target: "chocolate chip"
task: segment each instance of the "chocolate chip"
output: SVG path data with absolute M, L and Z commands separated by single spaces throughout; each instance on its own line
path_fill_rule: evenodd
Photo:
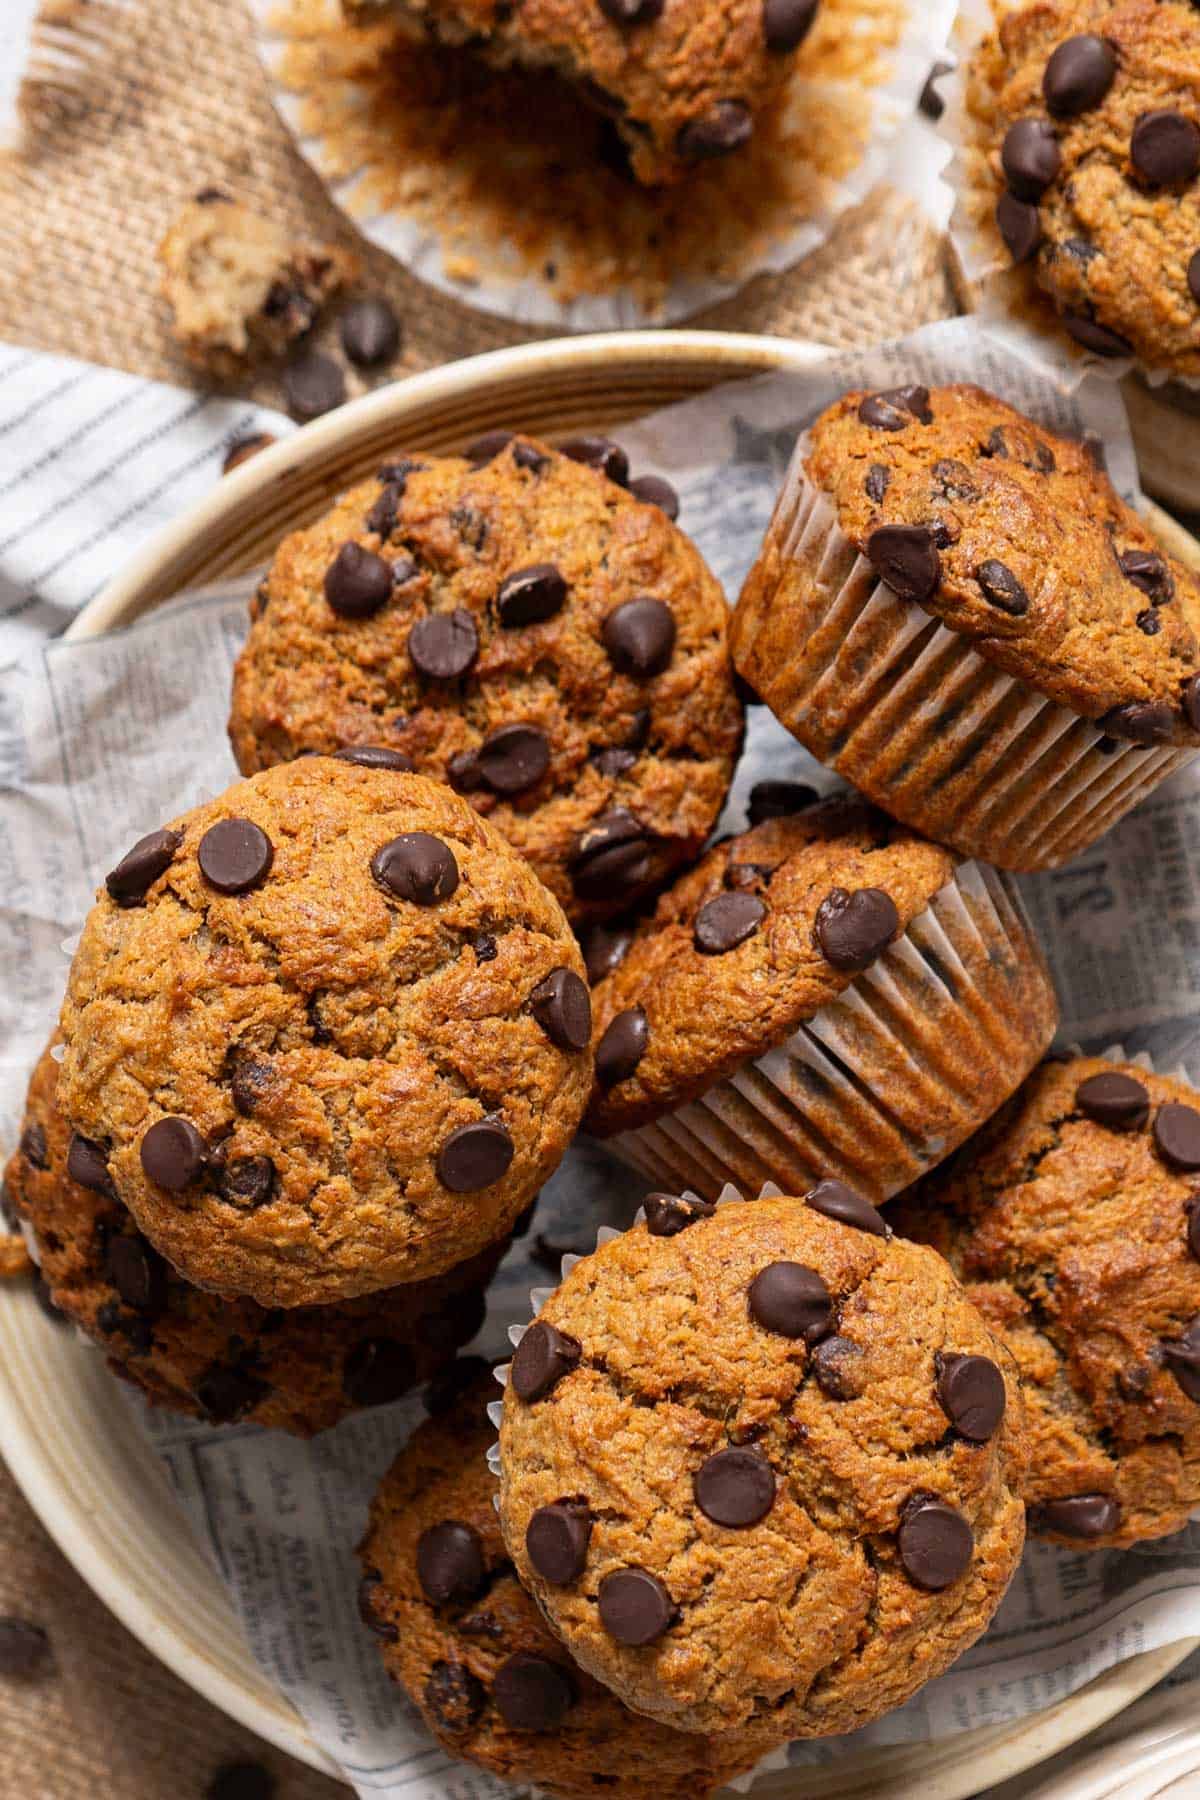
M 1186 722 L 1193 731 L 1200 732 L 1200 675 L 1193 675 L 1184 682 L 1181 695 L 1183 710 Z
M 374 1337 L 360 1340 L 346 1355 L 342 1369 L 342 1386 L 347 1397 L 355 1406 L 374 1407 L 394 1401 L 410 1390 L 416 1380 L 417 1366 L 413 1351 L 409 1346 L 389 1337 Z
M 1147 746 L 1169 741 L 1173 735 L 1174 715 L 1171 708 L 1163 702 L 1135 701 L 1112 709 L 1097 722 L 1101 730 L 1109 736 Z
M 589 928 L 582 939 L 582 944 L 588 981 L 593 987 L 620 966 L 633 941 L 634 933 L 628 928 L 608 928 L 597 925 Z
M 703 955 L 721 955 L 730 952 L 755 934 L 766 916 L 767 908 L 757 896 L 744 892 L 727 892 L 710 899 L 698 911 L 694 924 L 694 946 Z
M 1140 612 L 1135 617 L 1135 624 L 1144 634 L 1149 636 L 1158 635 L 1162 628 L 1161 616 L 1156 608 L 1151 607 Z
M 505 1660 L 496 1671 L 492 1681 L 492 1697 L 506 1724 L 512 1729 L 533 1732 L 551 1731 L 557 1728 L 575 1703 L 575 1688 L 569 1672 L 560 1664 L 528 1652 L 516 1652 Z
M 1053 127 L 1047 119 L 1025 118 L 1014 123 L 1008 130 L 1003 141 L 1001 159 L 1004 176 L 1010 192 L 1021 201 L 1036 202 L 1060 174 L 1062 160 L 1060 147 Z
M 504 1177 L 512 1163 L 515 1147 L 509 1132 L 497 1120 L 483 1119 L 457 1128 L 443 1142 L 437 1154 L 437 1173 L 442 1185 L 454 1192 L 474 1192 L 492 1185 Z
M 502 582 L 497 594 L 497 613 L 502 626 L 510 629 L 544 621 L 557 614 L 565 604 L 569 586 L 556 566 L 548 562 L 533 565 L 513 573 Z
M 1192 1401 L 1200 1402 L 1200 1315 L 1196 1315 L 1179 1339 L 1165 1340 L 1159 1345 L 1162 1355 L 1183 1392 Z
M 879 1211 L 863 1196 L 841 1181 L 833 1178 L 827 1178 L 819 1183 L 804 1196 L 806 1204 L 814 1210 L 849 1227 L 886 1238 L 891 1235 L 890 1230 Z
M 1043 94 L 1051 114 L 1059 118 L 1076 116 L 1097 106 L 1105 98 L 1116 76 L 1117 58 L 1113 46 L 1096 34 L 1081 34 L 1070 38 L 1057 47 L 1048 60 L 1043 77 Z
M 239 1055 L 235 1062 L 230 1084 L 233 1103 L 236 1110 L 244 1116 L 251 1116 L 266 1095 L 273 1078 L 273 1069 L 269 1062 L 257 1061 L 247 1055 Z
M 510 1383 L 518 1399 L 530 1403 L 544 1397 L 560 1380 L 574 1369 L 580 1361 L 582 1350 L 578 1341 L 544 1321 L 535 1321 L 524 1334 L 514 1354 L 510 1374 Z
M 220 820 L 204 833 L 197 848 L 197 861 L 207 884 L 226 896 L 240 895 L 252 890 L 265 880 L 272 866 L 274 853 L 271 841 L 258 825 L 245 818 L 235 817 Z
M 1066 310 L 1061 316 L 1068 333 L 1083 347 L 1098 355 L 1106 357 L 1121 357 L 1131 355 L 1134 348 L 1128 339 L 1086 315 Z
M 351 362 L 360 367 L 375 367 L 392 359 L 399 350 L 401 338 L 400 322 L 394 310 L 385 299 L 375 296 L 354 300 L 344 308 L 339 319 L 339 333 L 343 349 Z
M 780 780 L 764 780 L 754 785 L 749 792 L 748 817 L 751 826 L 756 826 L 769 819 L 791 816 L 815 804 L 819 798 L 817 791 L 807 784 Z
M 393 574 L 391 563 L 352 540 L 343 544 L 325 573 L 323 587 L 326 600 L 333 611 L 340 617 L 359 619 L 371 616 L 383 606 L 393 592 Z
M 973 503 L 979 500 L 980 492 L 967 467 L 961 461 L 951 458 L 943 458 L 934 463 L 932 472 L 935 479 L 935 493 L 942 499 Z
M 509 429 L 499 428 L 482 434 L 472 441 L 463 452 L 464 459 L 476 467 L 484 466 L 503 452 L 514 439 L 515 433 Z
M 817 1345 L 812 1354 L 812 1366 L 815 1379 L 823 1394 L 828 1398 L 842 1402 L 857 1398 L 862 1393 L 862 1364 L 863 1353 L 859 1345 L 842 1336 L 831 1336 Z
M 1028 612 L 1030 601 L 1027 591 L 1014 573 L 1003 563 L 994 559 L 988 559 L 978 565 L 975 571 L 975 578 L 986 600 L 1011 616 L 1018 617 Z
M 820 0 L 764 0 L 762 19 L 764 40 L 769 51 L 776 53 L 787 53 L 797 48 L 808 35 L 814 25 Z
M 273 1800 L 276 1793 L 276 1782 L 270 1771 L 260 1763 L 244 1760 L 223 1764 L 216 1772 L 205 1791 L 205 1800 Z
M 643 1202 L 648 1234 L 657 1237 L 672 1237 L 695 1223 L 713 1216 L 716 1209 L 714 1204 L 693 1195 L 680 1196 L 663 1193 L 650 1193 Z
M 973 1443 L 984 1443 L 994 1435 L 1005 1415 L 1007 1396 L 1003 1376 L 995 1363 L 982 1355 L 944 1353 L 939 1356 L 937 1391 L 939 1402 L 952 1424 L 962 1437 Z
M 464 751 L 453 756 L 447 765 L 446 773 L 449 784 L 458 793 L 467 793 L 479 790 L 484 784 L 476 753 L 472 751 Z
M 194 1397 L 210 1422 L 222 1424 L 232 1423 L 248 1414 L 261 1402 L 268 1392 L 266 1384 L 249 1370 L 235 1366 L 212 1364 L 198 1379 L 193 1390 Z
M 676 149 L 682 158 L 692 162 L 709 160 L 729 154 L 749 141 L 753 131 L 752 116 L 745 104 L 736 100 L 720 100 L 706 113 L 688 120 L 676 134 Z
M 628 483 L 628 490 L 632 496 L 644 503 L 656 506 L 672 523 L 678 518 L 680 507 L 679 497 L 674 487 L 662 477 L 651 474 L 636 478 Z
M 322 353 L 313 351 L 302 354 L 289 363 L 282 373 L 281 382 L 285 403 L 290 413 L 300 421 L 310 421 L 341 405 L 346 399 L 345 379 L 339 366 L 333 359 Z
M 732 1447 L 708 1458 L 694 1474 L 693 1487 L 696 1505 L 713 1524 L 729 1528 L 747 1528 L 760 1522 L 773 1507 L 776 1491 L 775 1473 L 771 1465 L 758 1450 Z
M 898 1533 L 898 1550 L 901 1563 L 910 1580 L 917 1586 L 928 1591 L 942 1591 L 959 1579 L 968 1567 L 974 1550 L 974 1536 L 968 1521 L 953 1507 L 935 1499 L 923 1499 L 908 1508 Z
M 644 1646 L 658 1639 L 671 1625 L 675 1611 L 670 1595 L 660 1581 L 646 1570 L 633 1566 L 609 1572 L 599 1583 L 598 1604 L 601 1624 L 616 1642 L 629 1646 Z
M 382 490 L 364 518 L 364 528 L 376 534 L 383 540 L 389 539 L 396 527 L 403 491 L 403 483 L 387 483 Z
M 827 961 L 841 971 L 862 971 L 888 947 L 900 929 L 899 915 L 891 897 L 881 889 L 867 888 L 850 892 L 836 887 L 823 900 L 815 916 L 814 940 Z
M 110 1238 L 105 1248 L 104 1261 L 106 1275 L 124 1304 L 138 1314 L 151 1318 L 160 1316 L 166 1308 L 168 1299 L 168 1282 L 167 1267 L 163 1259 L 140 1234 L 120 1234 Z
M 1034 1532 L 1047 1532 L 1088 1541 L 1105 1536 L 1119 1529 L 1121 1521 L 1121 1507 L 1112 1496 L 1095 1493 L 1051 1499 L 1032 1505 L 1029 1510 L 1029 1526 Z
M 579 834 L 574 847 L 570 866 L 574 893 L 584 901 L 610 901 L 630 897 L 650 877 L 652 837 L 629 811 L 623 808 L 615 808 L 596 819 Z
M 670 663 L 676 639 L 676 622 L 672 609 L 659 599 L 640 597 L 621 604 L 608 614 L 602 623 L 601 634 L 608 656 L 616 669 L 639 678 L 647 678 L 661 673 Z
M 505 796 L 523 793 L 541 781 L 549 767 L 551 758 L 550 745 L 545 733 L 537 727 L 525 724 L 511 724 L 494 730 L 481 744 L 477 753 L 477 765 L 485 783 L 496 793 Z
M 474 619 L 466 609 L 458 608 L 451 612 L 431 614 L 415 623 L 408 637 L 407 646 L 410 659 L 419 674 L 431 680 L 447 681 L 457 679 L 466 673 L 478 655 L 479 641 Z
M 1154 188 L 1180 185 L 1191 182 L 1200 170 L 1200 129 L 1191 119 L 1172 109 L 1157 109 L 1140 115 L 1135 122 L 1131 138 L 1130 156 L 1135 170 L 1144 182 Z
M 934 63 L 924 84 L 918 100 L 918 108 L 923 116 L 935 122 L 941 119 L 945 111 L 945 102 L 938 90 L 938 85 L 943 77 L 952 71 L 956 64 L 945 60 L 939 60 Z
M 208 1162 L 208 1148 L 201 1134 L 188 1119 L 177 1116 L 166 1116 L 156 1121 L 144 1134 L 140 1147 L 140 1161 L 143 1172 L 150 1181 L 170 1192 L 180 1192 L 196 1179 Z
M 1001 195 L 995 210 L 996 224 L 1014 265 L 1019 265 L 1031 260 L 1036 254 L 1041 244 L 1043 235 L 1039 209 L 1035 204 L 1023 201 L 1008 192 Z
M 869 427 L 890 431 L 904 430 L 915 420 L 925 424 L 933 423 L 929 389 L 922 385 L 908 385 L 867 395 L 858 406 L 858 419 Z
M 38 1122 L 32 1121 L 24 1127 L 18 1145 L 20 1154 L 31 1167 L 43 1171 L 49 1167 L 48 1147 L 45 1131 Z
M 346 763 L 371 769 L 410 773 L 415 772 L 415 765 L 409 757 L 385 746 L 363 745 L 343 747 L 332 754 L 335 759 Z
M 561 1501 L 539 1507 L 531 1516 L 526 1532 L 526 1549 L 533 1567 L 549 1583 L 560 1586 L 573 1582 L 583 1571 L 592 1530 L 592 1518 L 585 1504 L 573 1501 Z
M 372 1634 L 383 1641 L 398 1642 L 399 1634 L 397 1626 L 380 1612 L 378 1590 L 383 1584 L 382 1574 L 376 1569 L 366 1569 L 360 1579 L 357 1592 L 357 1609 L 360 1620 Z
M 561 452 L 570 459 L 597 470 L 619 486 L 627 486 L 629 467 L 627 453 L 609 438 L 599 435 L 583 435 L 567 441 L 560 446 Z
M 419 1582 L 426 1597 L 433 1605 L 441 1605 L 452 1599 L 466 1599 L 474 1596 L 484 1583 L 486 1568 L 482 1543 L 476 1531 L 468 1525 L 454 1520 L 444 1520 L 423 1532 L 417 1541 L 416 1565 Z
M 150 886 L 170 865 L 183 839 L 183 833 L 163 828 L 143 836 L 106 876 L 105 885 L 109 895 L 123 907 L 133 906 L 142 900 Z
M 590 759 L 599 773 L 609 779 L 617 779 L 635 766 L 638 759 L 636 752 L 624 748 L 606 747 L 597 751 L 589 752 Z
M 645 1054 L 649 1041 L 649 1027 L 644 1009 L 639 1005 L 617 1013 L 602 1034 L 595 1051 L 595 1076 L 601 1087 L 610 1088 L 631 1077 Z
M 107 1153 L 101 1145 L 77 1133 L 73 1133 L 69 1141 L 66 1166 L 68 1177 L 80 1186 L 102 1194 L 111 1195 L 113 1190 L 107 1164 Z
M 1200 1110 L 1177 1102 L 1169 1102 L 1160 1106 L 1154 1120 L 1153 1137 L 1156 1150 L 1168 1167 L 1181 1172 L 1192 1172 L 1200 1169 Z
M 600 10 L 615 24 L 626 27 L 651 23 L 661 15 L 665 0 L 598 0 Z
M 423 906 L 433 905 L 450 898 L 459 886 L 459 868 L 453 852 L 440 838 L 426 832 L 413 832 L 400 835 L 381 846 L 372 857 L 370 868 L 375 881 L 399 898 Z
M 1131 549 L 1121 553 L 1118 559 L 1122 573 L 1133 585 L 1157 603 L 1166 603 L 1172 598 L 1174 590 L 1170 571 L 1163 557 L 1155 553 L 1137 549 Z
M 498 953 L 497 943 L 495 937 L 488 933 L 481 933 L 475 939 L 472 947 L 478 963 L 483 963 L 495 960 Z
M 251 1209 L 268 1203 L 274 1195 L 277 1177 L 275 1165 L 266 1154 L 233 1159 L 221 1169 L 218 1185 L 221 1195 L 228 1203 L 242 1208 Z
M 49 1666 L 50 1659 L 50 1641 L 45 1629 L 31 1621 L 10 1615 L 0 1618 L 0 1674 L 6 1678 L 34 1676 Z
M 1142 1083 L 1127 1075 L 1114 1071 L 1101 1073 L 1084 1080 L 1075 1090 L 1075 1105 L 1088 1119 L 1116 1132 L 1140 1130 L 1149 1119 L 1150 1095 Z
M 878 576 L 900 598 L 920 603 L 930 600 L 937 591 L 941 576 L 941 560 L 933 533 L 928 527 L 884 525 L 870 532 L 865 548 L 866 556 Z
M 776 1261 L 760 1271 L 749 1288 L 748 1301 L 752 1317 L 763 1328 L 786 1337 L 814 1344 L 827 1334 L 833 1317 L 833 1298 L 824 1280 L 815 1270 L 792 1261 Z
M 591 1034 L 591 1003 L 587 987 L 574 971 L 559 966 L 536 985 L 529 997 L 530 1013 L 553 1044 L 564 1051 L 581 1051 L 589 1045 Z
M 481 1682 L 460 1663 L 439 1659 L 433 1663 L 423 1691 L 424 1703 L 442 1731 L 452 1736 L 462 1736 L 472 1729 L 487 1706 L 487 1693 Z

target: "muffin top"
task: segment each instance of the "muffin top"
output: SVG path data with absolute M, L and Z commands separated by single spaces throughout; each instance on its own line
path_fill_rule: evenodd
M 504 1236 L 571 1140 L 587 1095 L 590 1012 L 579 951 L 558 905 L 496 831 L 445 786 L 405 773 L 315 756 L 256 775 L 139 843 L 110 875 L 84 927 L 63 1007 L 64 1059 L 59 1098 L 72 1129 L 95 1144 L 116 1191 L 148 1238 L 196 1285 L 285 1307 L 332 1301 L 439 1274 Z
M 597 1083 L 588 1117 L 588 1128 L 604 1136 L 642 1123 L 693 1098 L 744 1061 L 779 1044 L 872 963 L 953 876 L 955 859 L 860 800 L 833 799 L 764 823 L 717 846 L 661 896 L 652 915 L 637 925 L 616 969 L 595 987 L 593 999 Z
M 678 1200 L 653 1202 L 641 1224 L 576 1264 L 520 1341 L 510 1370 L 501 1423 L 501 1524 L 518 1573 L 574 1657 L 634 1708 L 690 1731 L 741 1729 L 769 1740 L 849 1731 L 894 1707 L 963 1651 L 984 1629 L 1014 1570 L 1023 1542 L 1023 1506 L 1016 1490 L 1025 1445 L 1015 1371 L 940 1256 L 892 1237 L 877 1211 L 841 1183 L 825 1181 L 807 1196 L 692 1208 L 680 1229 Z
M 440 1277 L 329 1306 L 268 1311 L 249 1299 L 213 1295 L 184 1282 L 141 1233 L 114 1194 L 101 1157 L 71 1133 L 56 1103 L 58 1065 L 47 1046 L 31 1077 L 19 1144 L 4 1172 L 4 1192 L 9 1209 L 27 1230 L 51 1304 L 106 1351 L 113 1371 L 142 1390 L 152 1403 L 219 1424 L 245 1420 L 305 1437 L 325 1429 L 350 1412 L 392 1400 L 438 1372 L 483 1323 L 483 1290 L 506 1246 L 497 1244 Z
M 1012 260 L 1030 263 L 1038 286 L 1052 299 L 1067 331 L 1082 347 L 1101 356 L 1135 356 L 1148 366 L 1192 377 L 1200 375 L 1200 51 L 1195 7 L 1182 0 L 1042 0 L 1006 15 L 998 33 L 980 45 L 972 64 L 967 103 L 985 133 L 993 179 L 1003 191 L 995 216 Z
M 1064 1542 L 1121 1545 L 1180 1529 L 1200 1498 L 1200 1095 L 1187 1086 L 1130 1064 L 1078 1058 L 1041 1066 L 1011 1103 L 957 1157 L 888 1211 L 896 1228 L 932 1244 L 948 1257 L 973 1298 L 1022 1365 L 1031 1431 L 1028 1489 L 1031 1529 Z
M 526 856 L 575 922 L 616 912 L 699 852 L 721 809 L 741 740 L 742 719 L 726 643 L 727 608 L 721 590 L 697 552 L 659 506 L 640 500 L 601 470 L 627 478 L 625 454 L 604 439 L 577 440 L 568 455 L 504 432 L 480 441 L 464 458 L 398 458 L 344 495 L 319 522 L 285 539 L 252 607 L 253 624 L 234 676 L 230 735 L 239 766 L 245 774 L 308 751 L 374 743 L 404 754 L 421 773 L 449 781 Z
M 566 1800 L 588 1800 L 602 1792 L 618 1800 L 642 1800 L 651 1792 L 673 1800 L 698 1800 L 758 1760 L 760 1747 L 733 1734 L 721 1739 L 677 1732 L 628 1710 L 609 1690 L 573 1664 L 521 1585 L 506 1551 L 494 1502 L 498 1486 L 486 1462 L 495 1435 L 484 1409 L 501 1392 L 487 1370 L 415 1433 L 386 1474 L 372 1501 L 369 1525 L 359 1551 L 364 1568 L 359 1601 L 364 1623 L 376 1634 L 386 1668 L 419 1709 L 429 1729 L 450 1753 Z
M 1107 735 L 1143 743 L 1200 744 L 1200 581 L 1163 552 L 1137 515 L 1119 499 L 1087 447 L 1049 432 L 979 388 L 958 384 L 931 390 L 917 385 L 881 393 L 848 393 L 816 421 L 805 460 L 810 477 L 833 498 L 841 529 L 894 591 L 968 638 L 982 657 L 1075 712 L 1095 720 Z

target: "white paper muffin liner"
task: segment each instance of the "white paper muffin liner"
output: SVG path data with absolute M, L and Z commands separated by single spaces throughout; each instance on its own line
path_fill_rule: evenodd
M 1057 868 L 1091 844 L 1197 752 L 1168 745 L 1147 747 L 1107 737 L 1098 725 L 987 662 L 964 637 L 889 589 L 838 525 L 835 503 L 805 471 L 808 437 L 801 437 L 768 532 L 783 561 L 803 570 L 808 580 L 793 587 L 788 604 L 796 611 L 793 653 L 756 683 L 771 711 L 811 753 L 896 817 L 960 853 L 1017 871 Z M 766 593 L 753 605 L 740 601 L 738 626 L 751 658 L 757 633 L 770 630 L 776 596 Z

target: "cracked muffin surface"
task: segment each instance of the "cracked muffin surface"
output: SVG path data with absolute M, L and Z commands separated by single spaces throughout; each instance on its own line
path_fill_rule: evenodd
M 642 1800 L 650 1792 L 672 1800 L 698 1800 L 756 1762 L 761 1751 L 754 1742 L 677 1732 L 631 1712 L 605 1687 L 572 1663 L 521 1585 L 506 1551 L 494 1503 L 498 1485 L 485 1460 L 495 1435 L 484 1409 L 501 1391 L 486 1368 L 459 1391 L 450 1407 L 422 1425 L 392 1464 L 373 1498 L 368 1527 L 358 1553 L 364 1570 L 359 1603 L 364 1625 L 377 1636 L 384 1665 L 419 1710 L 428 1728 L 449 1753 L 566 1800 L 609 1794 L 615 1800 Z
M 447 788 L 402 771 L 312 756 L 244 781 L 138 843 L 111 873 L 83 929 L 62 1014 L 65 1054 L 58 1096 L 72 1129 L 90 1144 L 143 1233 L 196 1285 L 285 1307 L 339 1300 L 440 1274 L 505 1236 L 570 1142 L 587 1096 L 589 1007 L 579 951 L 559 907 L 504 839 Z
M 1022 1373 L 1030 1430 L 1030 1458 L 1025 1483 L 1032 1532 L 1077 1546 L 1123 1546 L 1181 1529 L 1200 1499 L 1200 1096 L 1187 1085 L 1131 1064 L 1077 1057 L 1040 1068 L 1005 1110 L 945 1168 L 888 1209 L 895 1228 L 933 1245 L 949 1258 L 974 1301 L 1012 1351 Z
M 576 1660 L 636 1709 L 691 1731 L 740 1729 L 767 1743 L 852 1730 L 897 1705 L 959 1655 L 985 1629 L 1016 1567 L 1023 1541 L 1021 1402 L 1013 1364 L 936 1253 L 892 1238 L 878 1212 L 839 1183 L 822 1183 L 811 1195 L 701 1208 L 659 1198 L 641 1224 L 576 1264 L 520 1341 L 508 1378 L 501 1430 L 501 1526 L 517 1571 Z
M 234 675 L 229 736 L 244 774 L 313 751 L 374 744 L 406 756 L 421 773 L 448 781 L 528 859 L 575 923 L 619 911 L 699 853 L 721 810 L 741 741 L 742 717 L 727 649 L 725 596 L 694 547 L 659 506 L 641 500 L 603 472 L 627 479 L 625 454 L 605 439 L 583 439 L 568 447 L 597 466 L 524 438 L 495 432 L 460 457 L 398 457 L 342 496 L 322 520 L 285 538 L 253 604 L 251 630 Z
M 482 1324 L 485 1288 L 506 1246 L 499 1243 L 438 1278 L 323 1307 L 268 1310 L 247 1299 L 210 1294 L 183 1281 L 140 1232 L 107 1183 L 101 1164 L 77 1146 L 56 1102 L 58 1065 L 47 1046 L 31 1077 L 19 1143 L 4 1172 L 4 1196 L 31 1244 L 50 1303 L 105 1351 L 110 1368 L 156 1404 L 217 1423 L 252 1422 L 305 1437 L 322 1431 L 350 1412 L 395 1399 L 439 1371 Z M 69 1163 L 88 1183 L 71 1177 Z

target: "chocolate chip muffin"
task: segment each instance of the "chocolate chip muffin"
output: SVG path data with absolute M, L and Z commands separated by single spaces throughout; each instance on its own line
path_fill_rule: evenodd
M 111 873 L 83 930 L 64 1003 L 60 1102 L 73 1130 L 88 1142 L 138 1226 L 188 1281 L 270 1306 L 316 1305 L 439 1275 L 503 1238 L 570 1142 L 587 1097 L 590 1010 L 579 951 L 558 906 L 504 839 L 445 786 L 369 762 L 314 756 L 246 780 L 137 843 Z
M 799 444 L 764 545 L 739 599 L 731 633 L 737 670 L 808 749 L 897 817 L 963 853 L 1015 870 L 1057 866 L 1090 844 L 1200 747 L 1200 582 L 1163 552 L 1137 514 L 1119 500 L 1089 447 L 1055 436 L 976 386 L 913 386 L 878 393 L 849 393 L 820 416 Z
M 717 1737 L 678 1732 L 631 1712 L 605 1687 L 572 1663 L 521 1585 L 506 1551 L 494 1502 L 498 1486 L 485 1458 L 495 1435 L 484 1409 L 501 1391 L 486 1370 L 443 1413 L 424 1424 L 397 1457 L 373 1499 L 368 1529 L 359 1552 L 364 1568 L 359 1605 L 365 1625 L 376 1635 L 387 1671 L 415 1703 L 431 1732 L 449 1753 L 565 1800 L 586 1800 L 603 1793 L 615 1800 L 642 1800 L 651 1792 L 670 1800 L 698 1800 L 759 1760 L 760 1748 L 735 1733 Z
M 854 1182 L 876 1199 L 884 1199 L 938 1161 L 986 1119 L 1041 1057 L 1055 1031 L 1056 1009 L 1052 985 L 1014 893 L 994 871 L 966 866 L 853 797 L 814 804 L 721 843 L 661 897 L 653 914 L 637 926 L 616 966 L 594 989 L 596 1083 L 587 1123 L 660 1186 L 690 1187 L 712 1199 L 730 1181 L 748 1198 L 769 1179 L 794 1192 L 826 1173 Z
M 874 1207 L 837 1181 L 824 1181 L 807 1196 L 703 1207 L 681 1221 L 670 1197 L 658 1197 L 642 1223 L 576 1264 L 520 1341 L 510 1369 L 501 1425 L 501 1526 L 517 1571 L 576 1660 L 636 1709 L 687 1731 L 740 1730 L 765 1742 L 851 1731 L 890 1710 L 943 1670 L 986 1628 L 1017 1565 L 1025 1532 L 1020 1487 L 1025 1444 L 1016 1371 L 939 1255 L 893 1238 Z
M 356 1410 L 394 1400 L 444 1367 L 483 1322 L 485 1288 L 506 1246 L 501 1242 L 435 1279 L 324 1307 L 267 1310 L 249 1300 L 207 1293 L 185 1283 L 139 1231 L 116 1198 L 99 1148 L 71 1133 L 55 1101 L 59 1068 L 48 1046 L 31 1077 L 20 1141 L 4 1172 L 6 1206 L 24 1226 L 51 1304 L 105 1350 L 112 1371 L 140 1389 L 153 1404 L 218 1423 L 248 1421 L 308 1437 Z
M 448 45 L 464 45 L 497 67 L 514 65 L 556 72 L 575 85 L 582 101 L 611 119 L 635 178 L 648 185 L 678 183 L 699 165 L 734 152 L 750 140 L 757 116 L 777 97 L 795 65 L 795 53 L 818 21 L 819 0 L 658 0 L 528 0 L 515 10 L 500 0 L 342 0 L 349 18 L 366 22 L 384 12 L 397 16 L 420 34 Z
M 1200 1500 L 1200 1097 L 1189 1086 L 1130 1064 L 1080 1057 L 1040 1068 L 1015 1099 L 958 1158 L 889 1213 L 899 1229 L 935 1246 L 950 1259 L 971 1297 L 1020 1364 L 1030 1425 L 1031 1453 L 1025 1488 L 1031 1531 L 1070 1544 L 1123 1546 L 1181 1529 Z
M 584 437 L 555 452 L 526 438 L 494 432 L 457 458 L 398 458 L 342 497 L 324 519 L 285 540 L 254 603 L 252 630 L 235 672 L 230 734 L 239 767 L 247 773 L 312 750 L 374 744 L 406 756 L 422 773 L 449 781 L 526 856 L 575 922 L 626 907 L 699 852 L 720 811 L 740 744 L 742 719 L 726 647 L 726 602 L 700 556 L 662 510 L 624 490 L 628 460 L 609 440 Z
M 235 376 L 253 356 L 279 355 L 314 326 L 324 302 L 358 276 L 358 259 L 333 244 L 294 240 L 287 231 L 216 190 L 206 190 L 181 210 L 159 244 L 160 291 L 172 314 L 171 330 L 189 358 L 220 375 Z
M 998 31 L 983 42 L 972 59 L 967 105 L 983 141 L 999 233 L 1011 262 L 1026 265 L 1074 341 L 1098 357 L 1135 357 L 1148 367 L 1192 378 L 1200 376 L 1200 52 L 1195 6 L 1178 0 L 1042 0 L 1006 14 Z

